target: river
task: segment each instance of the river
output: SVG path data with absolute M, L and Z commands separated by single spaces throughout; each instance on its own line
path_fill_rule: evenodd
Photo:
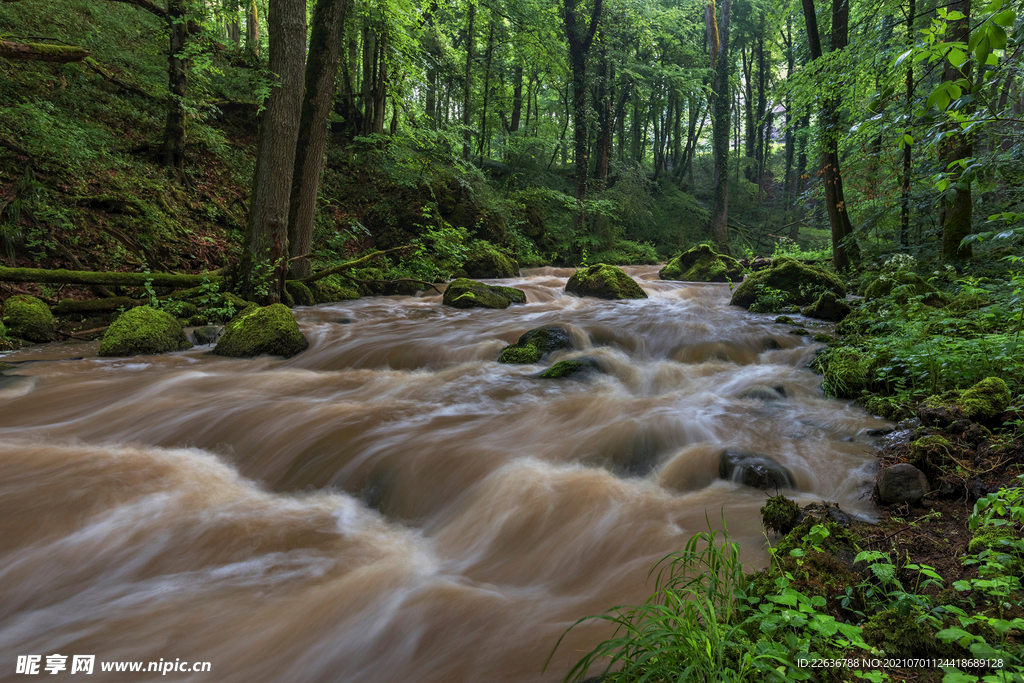
M 632 267 L 650 299 L 618 302 L 577 298 L 562 291 L 571 269 L 536 269 L 500 283 L 525 289 L 529 303 L 502 311 L 442 307 L 439 296 L 373 298 L 295 310 L 311 348 L 292 359 L 225 359 L 208 354 L 209 346 L 160 356 L 113 359 L 96 358 L 96 343 L 37 346 L 1 359 L 18 364 L 0 384 L 0 680 L 27 680 L 13 673 L 16 655 L 95 654 L 98 660 L 210 661 L 212 673 L 94 674 L 95 680 L 424 683 L 555 682 L 609 630 L 598 623 L 574 629 L 543 674 L 542 668 L 560 634 L 580 617 L 644 600 L 654 587 L 649 568 L 696 533 L 725 522 L 753 567 L 768 560 L 758 514 L 766 492 L 718 478 L 718 458 L 725 448 L 768 454 L 791 470 L 801 503 L 836 500 L 846 511 L 869 517 L 874 446 L 866 431 L 887 425 L 849 403 L 825 398 L 807 364 L 820 346 L 763 316 L 729 306 L 729 286 L 660 282 L 655 267 Z M 494 363 L 500 350 L 530 328 L 564 324 L 582 348 L 565 356 L 595 358 L 606 372 L 581 380 L 537 380 L 538 367 Z M 79 680 L 66 672 L 46 680 Z

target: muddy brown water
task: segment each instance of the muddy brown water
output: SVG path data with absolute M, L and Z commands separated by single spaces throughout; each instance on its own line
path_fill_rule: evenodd
M 311 348 L 293 359 L 223 359 L 207 354 L 209 346 L 162 356 L 99 360 L 94 344 L 52 345 L 10 355 L 18 368 L 0 384 L 0 680 L 13 679 L 18 654 L 95 654 L 99 660 L 210 660 L 211 674 L 170 673 L 164 680 L 226 681 L 509 682 L 559 681 L 584 651 L 609 634 L 599 623 L 574 629 L 543 674 L 544 663 L 561 633 L 579 617 L 645 599 L 653 587 L 649 568 L 696 533 L 725 522 L 753 567 L 767 560 L 758 512 L 766 493 L 718 478 L 718 456 L 725 447 L 771 455 L 794 473 L 800 503 L 828 499 L 863 517 L 873 513 L 866 494 L 874 469 L 873 444 L 866 431 L 886 424 L 845 402 L 825 398 L 807 364 L 819 346 L 764 317 L 729 306 L 728 286 L 659 282 L 654 267 L 629 268 L 651 298 L 617 303 L 563 294 L 568 269 L 537 269 L 503 282 L 526 290 L 529 303 L 500 311 L 443 308 L 439 295 L 369 299 L 295 310 Z M 594 357 L 607 372 L 584 381 L 535 379 L 540 366 L 508 366 L 493 362 L 502 348 L 528 329 L 550 324 L 566 325 L 581 347 L 560 357 Z M 95 680 L 140 680 L 148 677 L 102 673 Z M 786 395 L 774 401 L 765 387 L 783 387 Z

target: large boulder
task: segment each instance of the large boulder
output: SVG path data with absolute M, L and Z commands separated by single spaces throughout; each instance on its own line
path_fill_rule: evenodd
M 218 355 L 234 357 L 250 357 L 265 354 L 282 356 L 286 358 L 296 355 L 308 347 L 308 341 L 300 330 L 290 309 L 282 304 L 273 304 L 266 307 L 251 306 L 237 315 L 226 324 L 224 331 L 212 352 Z
M 791 473 L 783 466 L 768 456 L 739 451 L 727 450 L 721 455 L 719 466 L 719 475 L 722 479 L 737 482 L 751 487 L 765 490 L 786 489 L 795 489 L 795 481 Z
M 659 277 L 663 280 L 670 280 L 696 282 L 732 282 L 741 280 L 743 276 L 743 266 L 735 259 L 730 256 L 716 253 L 707 245 L 699 245 L 670 260 L 659 272 Z
M 838 322 L 844 319 L 851 313 L 851 306 L 844 300 L 839 298 L 831 291 L 826 291 L 812 304 L 802 310 L 802 314 L 808 317 Z
M 568 281 L 565 288 L 566 292 L 582 297 L 593 297 L 612 300 L 629 299 L 647 299 L 647 295 L 636 281 L 619 268 L 613 265 L 603 264 L 597 264 L 578 269 Z
M 879 501 L 884 504 L 913 504 L 919 502 L 930 490 L 929 483 L 924 473 L 909 463 L 900 463 L 882 470 L 877 480 L 877 491 Z
M 112 323 L 103 336 L 98 352 L 100 356 L 113 357 L 123 357 L 144 354 L 158 354 L 191 348 L 192 345 L 178 320 L 169 313 L 147 306 L 138 306 L 123 313 Z
M 468 308 L 477 307 L 495 309 L 504 309 L 514 303 L 521 304 L 526 302 L 525 292 L 515 288 L 487 284 L 465 278 L 458 278 L 447 285 L 442 300 L 444 305 L 460 308 Z
M 556 326 L 548 326 L 531 330 L 523 334 L 516 343 L 505 348 L 498 357 L 498 362 L 512 364 L 530 364 L 539 362 L 543 356 L 558 350 L 575 348 L 572 337 L 564 328 Z
M 471 244 L 464 263 L 463 268 L 469 278 L 493 279 L 498 278 L 511 278 L 519 276 L 519 266 L 515 261 L 488 242 L 479 239 Z
M 7 329 L 7 334 L 29 341 L 42 343 L 54 341 L 56 333 L 56 322 L 49 308 L 38 298 L 26 295 L 16 295 L 7 299 L 3 306 L 3 316 L 2 321 Z
M 601 368 L 599 364 L 596 360 L 589 358 L 581 358 L 579 359 L 559 361 L 538 376 L 542 379 L 564 379 L 585 376 L 595 372 L 601 372 Z
M 823 291 L 831 291 L 837 298 L 846 298 L 846 289 L 839 277 L 818 267 L 807 265 L 788 257 L 781 257 L 773 260 L 771 267 L 750 275 L 733 293 L 731 304 L 749 308 L 758 298 L 764 288 L 778 290 L 784 294 L 786 304 L 807 305 L 815 301 Z
M 920 296 L 924 304 L 935 307 L 942 307 L 950 302 L 950 297 L 915 273 L 902 272 L 895 275 L 883 275 L 874 280 L 865 290 L 865 300 L 870 300 L 889 295 L 895 293 L 895 298 L 902 303 L 912 296 Z

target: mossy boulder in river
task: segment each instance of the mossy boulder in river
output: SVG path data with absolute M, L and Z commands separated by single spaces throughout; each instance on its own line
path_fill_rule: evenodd
M 26 295 L 16 295 L 7 299 L 3 306 L 3 315 L 2 320 L 7 329 L 8 335 L 29 341 L 42 343 L 54 341 L 56 332 L 56 324 L 50 309 L 38 298 Z
M 583 267 L 577 270 L 568 281 L 565 288 L 566 292 L 582 297 L 593 297 L 612 300 L 629 299 L 647 299 L 647 295 L 636 281 L 619 268 L 613 265 L 603 264 L 596 264 L 591 266 Z
M 103 336 L 99 349 L 99 355 L 109 357 L 123 357 L 144 354 L 158 354 L 191 348 L 192 344 L 188 339 L 180 323 L 170 313 L 147 306 L 138 306 L 123 313 L 112 323 Z
M 266 307 L 249 307 L 226 324 L 224 331 L 212 352 L 218 355 L 236 357 L 250 357 L 265 354 L 282 356 L 286 358 L 296 355 L 308 347 L 308 341 L 300 330 L 291 311 L 284 304 L 273 304 Z
M 294 306 L 311 306 L 317 303 L 313 293 L 307 285 L 297 280 L 290 280 L 285 282 L 284 303 Z
M 564 328 L 556 326 L 549 326 L 531 330 L 523 334 L 516 343 L 505 348 L 498 357 L 498 362 L 512 364 L 530 364 L 539 362 L 543 356 L 555 351 L 565 349 L 573 349 L 575 345 L 569 333 Z
M 741 280 L 743 276 L 743 267 L 737 260 L 729 256 L 716 253 L 707 245 L 699 245 L 670 260 L 659 272 L 659 277 L 663 280 L 669 280 L 699 282 L 732 282 Z
M 802 314 L 808 317 L 838 322 L 842 320 L 851 313 L 851 308 L 845 300 L 838 298 L 834 292 L 830 291 L 826 291 L 812 304 L 802 310 Z
M 480 240 L 471 244 L 463 268 L 469 278 L 480 278 L 484 279 L 499 278 L 511 278 L 519 276 L 519 266 L 515 261 L 488 242 Z
M 770 268 L 756 272 L 748 277 L 733 293 L 731 304 L 749 308 L 766 289 L 778 290 L 784 297 L 787 304 L 805 305 L 813 303 L 824 291 L 830 291 L 838 298 L 846 298 L 846 289 L 839 277 L 818 267 L 807 265 L 789 257 L 781 257 L 774 260 Z
M 458 308 L 468 308 L 477 307 L 495 309 L 504 309 L 514 303 L 526 303 L 525 293 L 518 289 L 487 284 L 464 278 L 459 278 L 448 284 L 443 296 L 443 304 Z
M 559 361 L 538 376 L 542 379 L 554 379 L 577 378 L 595 372 L 601 372 L 600 366 L 596 360 L 588 358 L 580 358 L 582 359 L 567 360 Z

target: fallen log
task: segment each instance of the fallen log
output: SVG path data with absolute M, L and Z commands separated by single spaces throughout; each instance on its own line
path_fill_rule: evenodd
M 150 303 L 147 299 L 133 299 L 126 297 L 117 296 L 113 297 L 83 300 L 62 299 L 50 309 L 56 315 L 73 314 L 108 313 L 122 308 L 127 309 Z
M 81 62 L 90 56 L 90 52 L 86 48 L 79 46 L 59 45 L 44 43 L 22 43 L 6 40 L 0 40 L 0 57 L 13 60 L 23 60 L 40 61 L 52 63 L 62 63 Z
M 0 281 L 27 283 L 68 284 L 88 286 L 101 285 L 132 287 L 144 287 L 148 284 L 153 287 L 183 288 L 199 286 L 207 282 L 219 282 L 224 279 L 222 275 L 215 273 L 193 274 L 73 271 L 62 269 L 8 268 L 0 266 Z

